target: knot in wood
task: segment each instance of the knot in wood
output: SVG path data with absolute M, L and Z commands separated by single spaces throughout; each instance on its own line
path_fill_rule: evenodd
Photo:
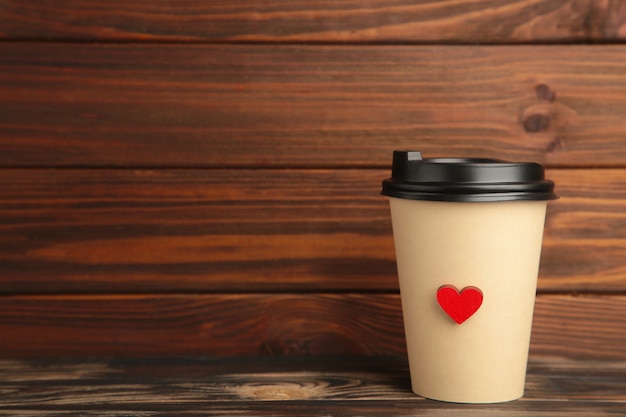
M 314 398 L 319 388 L 315 384 L 303 384 L 284 382 L 270 382 L 262 383 L 256 382 L 254 383 L 249 383 L 238 386 L 236 390 L 238 395 L 243 398 L 270 401 L 293 400 L 300 400 Z
M 550 87 L 545 84 L 538 84 L 535 89 L 537 96 L 537 98 L 541 101 L 546 101 L 551 103 L 555 101 L 556 99 L 556 92 L 551 89 Z
M 523 120 L 523 126 L 525 131 L 531 133 L 535 133 L 545 131 L 550 127 L 550 117 L 543 114 L 532 114 L 528 116 Z

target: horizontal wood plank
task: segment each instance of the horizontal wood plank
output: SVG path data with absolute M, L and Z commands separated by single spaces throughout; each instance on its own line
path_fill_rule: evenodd
M 173 41 L 322 42 L 448 42 L 452 43 L 583 42 L 621 41 L 626 38 L 626 7 L 619 1 L 569 0 L 515 0 L 479 0 L 468 2 L 450 2 L 441 0 L 421 2 L 407 0 L 371 1 L 356 0 L 337 2 L 326 0 L 312 2 L 303 0 L 286 2 L 224 1 L 196 1 L 177 2 L 137 0 L 130 3 L 119 0 L 104 1 L 73 0 L 60 2 L 51 0 L 25 3 L 18 0 L 5 0 L 0 3 L 0 39 L 26 40 L 117 41 Z
M 539 278 L 539 290 L 556 291 L 606 291 L 623 292 L 626 288 L 626 209 L 626 170 L 553 170 L 547 172 L 547 176 L 555 181 L 560 199 L 548 204 Z
M 2 358 L 70 356 L 235 355 L 404 355 L 405 346 L 399 295 L 393 294 L 252 294 L 108 296 L 0 296 L 0 332 L 3 336 L 0 352 Z M 530 355 L 559 356 L 575 358 L 626 359 L 626 296 L 592 296 L 540 295 L 537 300 Z
M 247 417 L 252 415 L 262 417 L 273 417 L 316 416 L 351 417 L 357 415 L 373 415 L 383 417 L 436 417 L 458 413 L 468 417 L 480 417 L 490 414 L 505 417 L 529 416 L 534 417 L 602 417 L 623 414 L 623 403 L 616 401 L 590 401 L 580 402 L 545 400 L 529 401 L 490 405 L 464 405 L 411 400 L 407 401 L 369 401 L 364 403 L 340 401 L 329 403 L 325 401 L 274 401 L 254 402 L 246 401 L 234 403 L 224 402 L 208 403 L 204 401 L 192 404 L 173 402 L 163 404 L 159 402 L 145 405 L 125 404 L 119 405 L 102 402 L 95 404 L 88 400 L 79 406 L 80 410 L 76 411 L 71 405 L 53 405 L 43 404 L 31 406 L 8 407 L 4 410 L 0 410 L 0 414 L 13 417 L 64 416 L 88 416 L 111 417 L 145 416 L 173 417 L 182 416 Z M 53 401 L 58 398 L 58 394 L 45 399 Z M 120 395 L 118 390 L 114 396 Z
M 386 198 L 379 194 L 381 180 L 390 175 L 390 170 L 0 170 L 0 293 L 89 293 L 305 291 L 398 291 L 390 216 Z M 540 291 L 626 292 L 626 170 L 609 170 L 549 170 L 547 176 L 555 181 L 560 200 L 549 203 L 539 284 Z
M 396 416 L 401 415 L 438 416 L 451 413 L 472 416 L 482 416 L 496 412 L 501 416 L 537 415 L 553 417 L 567 415 L 608 415 L 626 400 L 626 364 L 621 361 L 602 362 L 531 358 L 524 397 L 516 402 L 494 405 L 460 405 L 426 400 L 411 393 L 407 361 L 403 358 L 325 357 L 253 358 L 167 358 L 7 361 L 0 361 L 0 415 L 11 412 L 13 416 L 28 415 L 82 415 L 178 415 L 264 415 L 359 415 Z
M 559 167 L 624 167 L 626 162 L 626 45 L 594 46 L 370 46 L 242 45 L 57 44 L 0 42 L 0 167 L 18 167 L 387 167 L 392 149 L 419 148 L 429 156 L 479 156 L 513 160 L 532 160 Z

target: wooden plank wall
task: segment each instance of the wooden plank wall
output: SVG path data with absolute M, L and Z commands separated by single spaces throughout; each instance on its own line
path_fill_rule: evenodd
M 626 2 L 605 0 L 345 1 L 85 1 L 0 1 L 0 357 L 155 355 L 239 355 L 324 354 L 403 355 L 404 343 L 387 200 L 379 195 L 381 179 L 389 175 L 392 149 L 419 148 L 428 156 L 480 156 L 545 163 L 562 199 L 549 205 L 531 353 L 581 358 L 626 359 Z

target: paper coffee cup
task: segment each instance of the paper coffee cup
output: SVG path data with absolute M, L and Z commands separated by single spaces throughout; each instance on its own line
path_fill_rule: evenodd
M 557 198 L 553 191 L 555 183 L 545 179 L 543 166 L 533 163 L 513 163 L 484 159 L 422 159 L 419 152 L 395 151 L 391 178 L 383 181 L 383 194 L 389 197 L 409 363 L 413 391 L 427 398 L 444 401 L 466 403 L 494 403 L 514 400 L 523 396 L 541 247 L 547 201 Z

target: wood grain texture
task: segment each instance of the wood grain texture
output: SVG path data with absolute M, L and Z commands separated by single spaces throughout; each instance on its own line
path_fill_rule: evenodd
M 155 404 L 143 406 L 136 406 L 127 404 L 113 408 L 105 403 L 83 406 L 80 411 L 73 410 L 68 406 L 52 406 L 42 405 L 29 409 L 7 408 L 5 412 L 0 410 L 0 415 L 19 416 L 125 416 L 157 416 L 161 417 L 194 416 L 236 416 L 247 417 L 251 416 L 288 417 L 303 415 L 342 417 L 351 417 L 357 415 L 374 415 L 384 417 L 437 417 L 455 412 L 470 417 L 480 417 L 491 414 L 506 417 L 528 416 L 533 417 L 594 417 L 619 416 L 623 415 L 623 404 L 617 401 L 601 402 L 560 402 L 539 400 L 535 402 L 518 402 L 502 405 L 483 405 L 471 406 L 428 402 L 418 403 L 414 401 L 350 402 L 337 402 L 329 403 L 324 401 L 286 402 L 250 402 L 195 404 Z
M 595 42 L 624 40 L 626 36 L 626 7 L 622 1 L 600 0 L 515 0 L 478 0 L 469 2 L 384 0 L 371 1 L 355 0 L 336 2 L 328 0 L 256 2 L 251 0 L 237 1 L 196 1 L 176 2 L 140 0 L 130 3 L 119 0 L 103 1 L 72 0 L 60 2 L 51 0 L 24 3 L 18 0 L 2 0 L 0 4 L 0 38 L 15 40 L 126 41 L 192 41 L 301 42 L 386 42 L 507 43 L 530 42 Z
M 617 412 L 625 401 L 626 379 L 626 364 L 620 361 L 602 362 L 531 358 L 524 397 L 516 402 L 494 405 L 460 405 L 426 400 L 411 393 L 407 361 L 402 358 L 371 358 L 339 357 L 326 358 L 214 359 L 184 357 L 173 358 L 7 361 L 0 361 L 0 415 L 99 415 L 106 416 L 129 415 L 149 416 L 180 415 L 328 415 L 435 416 L 461 414 L 470 416 L 499 415 L 503 416 L 540 415 L 551 417 L 568 415 L 581 416 L 610 415 Z
M 0 294 L 55 293 L 230 292 L 317 291 L 398 291 L 390 216 L 386 198 L 379 194 L 381 181 L 390 175 L 390 170 L 65 170 L 5 170 L 0 173 Z M 549 203 L 539 286 L 540 291 L 626 292 L 626 172 L 622 170 L 556 170 L 546 174 L 555 181 L 560 200 Z
M 623 292 L 626 286 L 626 170 L 553 170 L 548 172 L 548 177 L 554 180 L 560 200 L 548 204 L 540 270 L 540 289 L 552 291 L 608 291 Z
M 503 46 L 499 47 L 409 46 L 214 45 L 63 44 L 0 42 L 0 167 L 387 167 L 392 149 L 418 147 L 429 156 L 482 156 L 513 160 L 531 160 L 559 167 L 623 167 L 626 160 L 626 46 Z
M 109 296 L 5 296 L 0 298 L 0 332 L 3 336 L 0 352 L 2 358 L 78 356 L 221 355 L 405 355 L 405 345 L 399 296 L 395 294 L 311 294 L 249 294 Z M 626 359 L 626 296 L 592 296 L 540 295 L 537 300 L 530 355 L 556 356 L 593 359 Z

